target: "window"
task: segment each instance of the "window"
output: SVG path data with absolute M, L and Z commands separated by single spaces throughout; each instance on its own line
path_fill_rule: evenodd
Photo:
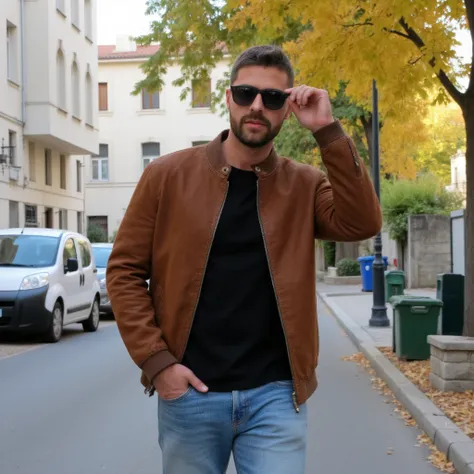
M 63 53 L 60 48 L 57 52 L 56 60 L 57 78 L 57 95 L 58 107 L 66 112 L 67 107 L 66 90 L 66 67 L 65 58 Z
M 60 209 L 59 212 L 59 229 L 66 230 L 67 230 L 68 226 L 67 221 L 67 215 L 68 211 L 64 209 Z
M 74 26 L 78 29 L 80 28 L 79 11 L 79 0 L 71 0 L 71 19 L 73 26 Z
M 85 35 L 88 39 L 92 41 L 93 39 L 93 20 L 92 1 L 90 0 L 85 0 L 84 3 L 84 13 L 85 31 Z
M 81 211 L 77 211 L 77 232 L 82 234 L 83 232 L 83 214 Z
M 90 266 L 92 261 L 90 248 L 88 244 L 85 240 L 81 239 L 78 239 L 78 243 L 82 262 L 82 268 L 86 268 Z
M 9 201 L 9 227 L 12 228 L 16 228 L 20 227 L 19 220 L 19 203 L 16 201 Z
M 92 181 L 106 181 L 109 179 L 108 174 L 108 160 L 109 152 L 107 144 L 99 144 L 99 155 L 92 158 Z
M 72 66 L 71 73 L 72 79 L 73 101 L 73 116 L 80 119 L 80 84 L 79 69 L 76 61 L 74 59 Z
M 142 92 L 142 109 L 146 110 L 149 109 L 159 109 L 160 107 L 159 92 L 157 91 L 153 93 L 150 93 L 143 89 Z
M 99 111 L 107 111 L 108 109 L 108 84 L 106 83 L 100 83 L 98 84 L 99 92 L 99 98 L 98 103 L 99 101 Z
M 60 155 L 60 188 L 65 190 L 67 186 L 67 157 L 64 155 Z
M 52 163 L 51 150 L 47 149 L 45 149 L 45 184 L 49 186 L 52 186 Z
M 93 88 L 91 74 L 87 71 L 86 78 L 86 122 L 87 124 L 92 126 L 93 124 Z
M 148 142 L 146 143 L 142 143 L 142 163 L 143 169 L 152 161 L 156 158 L 160 156 L 160 143 L 154 142 Z
M 76 181 L 77 185 L 76 189 L 78 193 L 82 192 L 82 164 L 80 160 L 76 160 Z
M 65 5 L 65 0 L 56 0 L 56 9 L 65 16 L 66 12 Z
M 198 82 L 193 80 L 192 87 L 192 108 L 209 108 L 211 104 L 211 81 L 209 80 L 207 81 L 202 81 Z
M 64 271 L 66 274 L 67 259 L 72 258 L 77 259 L 77 253 L 73 238 L 69 238 L 65 243 L 63 253 L 63 259 Z
M 210 142 L 208 141 L 193 141 L 192 144 L 193 147 L 207 144 L 208 143 Z
M 16 161 L 16 156 L 15 152 L 16 148 L 16 137 L 17 135 L 15 131 L 9 130 L 8 137 L 8 144 L 9 148 L 8 149 L 9 151 L 10 165 L 15 165 Z
M 25 205 L 25 227 L 35 227 L 38 225 L 37 216 L 37 206 L 29 205 Z
M 17 30 L 16 26 L 11 23 L 7 21 L 7 36 L 6 40 L 7 52 L 6 56 L 7 62 L 7 78 L 12 81 L 17 82 L 18 78 L 18 55 L 17 34 Z
M 34 142 L 29 142 L 28 148 L 29 168 L 29 179 L 32 183 L 36 181 L 36 161 L 35 150 L 35 146 Z
M 45 208 L 44 213 L 44 220 L 45 222 L 44 227 L 52 229 L 53 227 L 54 229 L 54 220 L 53 209 L 51 208 Z

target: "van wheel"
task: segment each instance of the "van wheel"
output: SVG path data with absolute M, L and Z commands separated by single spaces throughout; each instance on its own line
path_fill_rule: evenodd
M 83 328 L 85 332 L 94 332 L 98 329 L 99 325 L 100 318 L 99 303 L 97 298 L 96 298 L 93 303 L 91 310 L 91 312 L 88 319 L 82 322 Z
M 49 327 L 45 334 L 45 341 L 48 342 L 54 343 L 58 342 L 61 338 L 63 330 L 63 308 L 60 302 L 57 300 L 53 308 L 50 326 Z

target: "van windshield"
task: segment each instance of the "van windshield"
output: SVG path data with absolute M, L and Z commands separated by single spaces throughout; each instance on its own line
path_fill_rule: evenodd
M 0 235 L 0 267 L 12 266 L 13 267 L 44 267 L 51 266 L 55 264 L 59 242 L 59 237 L 44 236 L 38 235 Z

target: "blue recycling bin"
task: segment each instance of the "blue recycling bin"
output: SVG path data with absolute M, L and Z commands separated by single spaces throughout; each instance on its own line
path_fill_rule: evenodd
M 376 258 L 372 255 L 373 256 L 369 256 L 359 257 L 358 260 L 360 264 L 361 273 L 362 281 L 362 291 L 369 292 L 373 291 L 373 263 Z M 383 256 L 385 271 L 388 267 L 388 257 Z

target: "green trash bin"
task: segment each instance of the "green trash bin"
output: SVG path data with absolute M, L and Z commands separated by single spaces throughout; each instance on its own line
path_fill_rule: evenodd
M 428 360 L 430 357 L 430 346 L 427 340 L 428 336 L 437 334 L 440 312 L 443 304 L 441 300 L 424 297 L 420 297 L 412 296 L 407 298 L 406 296 L 393 298 L 395 343 L 397 356 L 401 359 L 410 360 Z
M 396 351 L 396 336 L 395 338 L 396 331 L 395 302 L 402 300 L 414 299 L 418 300 L 420 299 L 427 300 L 431 300 L 431 297 L 427 296 L 402 295 L 397 295 L 390 298 L 389 302 L 392 306 L 392 352 L 395 353 Z
M 394 296 L 403 295 L 405 288 L 405 273 L 400 270 L 391 270 L 385 272 L 385 288 L 386 302 L 389 302 L 391 297 Z
M 443 306 L 439 322 L 438 334 L 447 335 L 461 336 L 463 332 L 464 318 L 464 275 L 460 274 L 447 273 L 445 274 L 439 274 L 437 278 L 437 289 L 436 298 L 443 302 Z

